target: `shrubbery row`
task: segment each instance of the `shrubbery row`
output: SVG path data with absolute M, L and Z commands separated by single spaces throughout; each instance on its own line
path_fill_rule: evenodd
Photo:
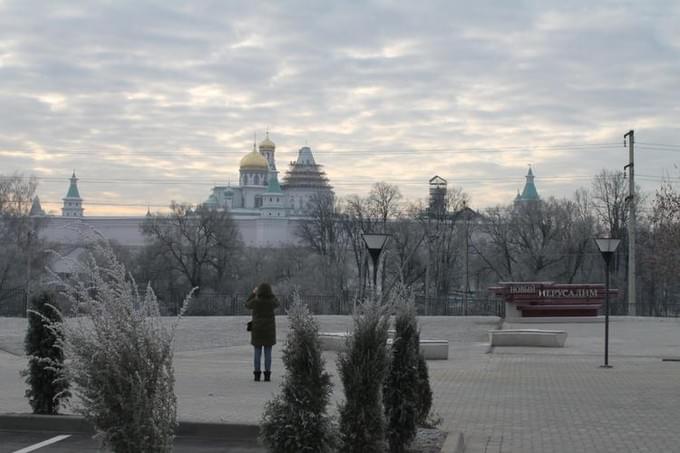
M 318 325 L 310 313 L 298 299 L 289 312 L 290 329 L 283 355 L 286 373 L 280 394 L 266 406 L 261 425 L 262 439 L 270 451 L 278 453 L 339 451 L 345 453 L 372 453 L 385 451 L 386 443 L 392 453 L 403 452 L 415 437 L 418 425 L 423 425 L 429 413 L 432 401 L 426 362 L 419 350 L 419 335 L 414 305 L 408 297 L 401 295 L 395 304 L 386 306 L 374 301 L 368 301 L 361 305 L 354 316 L 353 332 L 348 338 L 346 350 L 339 354 L 337 363 L 346 399 L 339 408 L 338 435 L 327 412 L 327 408 L 331 387 L 330 378 L 324 370 L 318 333 Z M 392 310 L 396 310 L 394 339 L 391 350 L 386 347 L 390 315 Z
M 54 414 L 69 396 L 69 383 L 81 403 L 73 408 L 94 425 L 104 443 L 117 453 L 142 451 L 162 453 L 172 451 L 176 418 L 176 403 L 172 345 L 179 316 L 169 327 L 162 322 L 156 297 L 149 286 L 143 297 L 109 247 L 95 242 L 89 259 L 75 280 L 59 282 L 75 309 L 68 324 L 51 302 L 52 296 L 45 294 L 35 299 L 26 339 L 29 368 L 26 372 L 29 389 L 26 394 L 35 412 Z M 339 409 L 339 421 L 337 429 L 327 411 L 332 385 L 322 357 L 317 322 L 298 296 L 289 311 L 290 331 L 282 353 L 286 372 L 280 394 L 266 405 L 261 426 L 262 437 L 271 452 L 333 452 L 369 453 L 384 451 L 386 440 L 392 453 L 402 452 L 415 436 L 417 423 L 423 423 L 429 412 L 432 397 L 424 358 L 419 353 L 417 321 L 412 301 L 403 296 L 394 304 L 385 306 L 376 301 L 367 301 L 355 312 L 353 332 L 348 338 L 346 351 L 339 354 L 337 363 L 346 399 Z M 391 350 L 386 347 L 391 310 L 396 310 L 395 334 Z M 71 360 L 64 365 L 64 356 Z

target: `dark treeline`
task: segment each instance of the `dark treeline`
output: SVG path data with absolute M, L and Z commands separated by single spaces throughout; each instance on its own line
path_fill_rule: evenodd
M 167 311 L 171 313 L 191 287 L 199 287 L 194 314 L 234 313 L 242 297 L 261 281 L 270 281 L 284 300 L 296 288 L 304 295 L 314 299 L 321 312 L 346 312 L 356 298 L 362 298 L 371 291 L 371 263 L 361 235 L 365 232 L 390 234 L 379 271 L 379 285 L 387 298 L 399 284 L 414 288 L 419 303 L 427 305 L 431 313 L 446 312 L 436 309 L 454 299 L 476 304 L 489 298 L 487 288 L 500 281 L 604 282 L 604 264 L 592 238 L 610 235 L 622 239 L 613 264 L 612 286 L 620 289 L 621 298 L 613 303 L 613 313 L 626 314 L 628 231 L 627 183 L 622 174 L 603 171 L 594 177 L 590 188 L 577 190 L 571 197 L 511 203 L 477 211 L 470 208 L 471 200 L 461 188 L 449 188 L 442 202 L 431 208 L 426 202 L 404 202 L 398 187 L 384 182 L 376 183 L 367 196 L 319 196 L 310 201 L 310 218 L 299 225 L 299 245 L 273 249 L 244 247 L 239 238 L 238 231 L 229 213 L 174 202 L 169 213 L 149 216 L 142 227 L 149 245 L 134 249 L 114 244 L 114 248 L 142 289 L 149 281 Z M 677 315 L 680 310 L 680 256 L 680 191 L 669 182 L 663 182 L 654 194 L 637 194 L 637 295 L 638 315 Z M 16 175 L 0 178 L 0 242 L 0 309 L 27 288 L 28 280 L 37 285 L 52 246 L 39 240 L 40 221 L 28 215 L 36 187 L 36 181 Z

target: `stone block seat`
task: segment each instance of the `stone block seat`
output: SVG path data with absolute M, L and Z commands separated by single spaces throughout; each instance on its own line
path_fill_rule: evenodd
M 447 360 L 449 345 L 448 340 L 429 339 L 420 339 L 420 350 L 424 355 L 427 360 Z M 346 332 L 322 332 L 319 334 L 322 350 L 329 351 L 340 351 L 344 350 L 348 333 Z M 391 346 L 393 339 L 394 331 L 389 331 L 388 336 L 387 344 Z
M 506 330 L 489 330 L 489 337 L 491 346 L 519 346 L 542 347 L 564 347 L 567 336 L 567 332 L 562 330 L 523 329 L 508 329 Z

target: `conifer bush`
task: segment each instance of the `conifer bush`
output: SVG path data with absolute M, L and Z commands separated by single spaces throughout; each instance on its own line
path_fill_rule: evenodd
M 127 277 L 125 268 L 116 258 L 108 244 L 98 242 L 91 245 L 93 250 L 78 277 L 72 281 L 61 281 L 66 295 L 73 303 L 78 317 L 59 323 L 65 334 L 62 343 L 68 361 L 66 370 L 80 405 L 73 408 L 93 424 L 104 444 L 117 453 L 147 452 L 154 453 L 168 452 L 172 450 L 176 420 L 176 397 L 174 393 L 173 342 L 179 317 L 169 325 L 162 324 L 158 302 L 150 286 L 141 296 L 133 279 Z M 179 314 L 183 314 L 189 299 L 188 295 Z
M 61 316 L 54 304 L 54 294 L 49 292 L 41 292 L 31 298 L 31 309 L 28 314 L 28 325 L 24 344 L 26 354 L 28 358 L 28 368 L 22 372 L 29 387 L 25 392 L 34 413 L 40 414 L 57 415 L 62 404 L 69 398 L 69 384 L 63 373 L 64 355 L 59 343 L 62 336 L 62 331 L 51 327 L 61 322 Z
M 423 352 L 418 352 L 418 379 L 416 389 L 417 389 L 416 422 L 418 426 L 428 426 L 428 419 L 432 405 L 433 396 L 429 380 L 429 375 L 427 363 Z M 420 349 L 418 340 L 418 350 Z
M 331 417 L 327 415 L 327 407 L 332 389 L 331 377 L 324 369 L 324 361 L 321 354 L 321 345 L 318 333 L 318 324 L 306 306 L 301 302 L 299 297 L 295 294 L 293 303 L 288 312 L 290 328 L 282 353 L 283 362 L 286 372 L 283 381 L 280 394 L 266 404 L 261 424 L 261 435 L 263 442 L 272 453 L 324 453 L 334 451 L 337 437 Z
M 371 300 L 362 304 L 355 313 L 353 331 L 348 338 L 346 351 L 338 355 L 338 367 L 345 394 L 345 401 L 339 408 L 340 420 L 339 424 L 341 444 L 341 451 L 347 453 L 374 453 L 384 451 L 385 420 L 383 412 L 382 389 L 389 361 L 386 344 L 388 334 L 389 318 L 387 307 L 381 305 L 376 301 Z
M 419 350 L 417 324 L 414 304 L 404 300 L 396 306 L 395 333 L 391 350 L 391 357 L 383 392 L 385 413 L 387 422 L 386 436 L 391 453 L 403 453 L 416 436 L 417 429 L 418 397 L 418 360 Z

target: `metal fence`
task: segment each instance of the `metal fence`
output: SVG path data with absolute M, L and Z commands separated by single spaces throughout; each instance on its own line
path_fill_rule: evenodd
M 244 306 L 248 295 L 232 294 L 201 294 L 190 301 L 185 315 L 190 316 L 226 316 L 247 315 L 251 312 Z M 322 295 L 308 294 L 300 296 L 302 300 L 309 308 L 313 314 L 339 314 L 344 315 L 352 312 L 353 304 L 341 298 L 329 295 Z M 166 315 L 177 315 L 184 300 L 174 299 L 172 300 L 159 300 L 162 312 Z M 278 313 L 284 313 L 294 300 L 292 295 L 279 296 L 280 307 Z
M 432 297 L 416 296 L 415 300 L 418 314 L 423 315 L 458 316 L 504 316 L 504 305 L 501 300 L 491 297 L 480 296 L 473 294 L 466 294 L 455 293 L 444 297 Z
M 426 297 L 416 294 L 415 301 L 418 314 L 430 316 L 495 316 L 504 317 L 505 306 L 501 300 L 485 294 L 460 292 L 451 294 L 445 297 Z M 192 300 L 186 313 L 187 316 L 224 316 L 249 315 L 250 311 L 244 306 L 248 295 L 232 294 L 202 294 Z M 353 312 L 354 302 L 352 298 L 321 294 L 306 294 L 299 296 L 314 315 L 347 315 Z M 25 292 L 23 288 L 16 288 L 0 292 L 0 317 L 25 317 Z M 636 306 L 636 316 L 669 317 L 680 317 L 680 302 L 664 302 L 640 301 Z M 183 299 L 159 298 L 159 304 L 163 315 L 176 315 L 180 310 Z M 610 300 L 610 315 L 628 315 L 628 302 L 623 299 Z M 291 295 L 279 296 L 281 306 L 277 312 L 284 314 L 294 299 Z M 68 301 L 58 297 L 57 306 L 68 312 Z
M 462 316 L 483 315 L 503 316 L 504 305 L 494 298 L 469 295 L 452 294 L 446 297 L 432 297 L 416 296 L 415 299 L 418 315 L 424 315 Z M 201 294 L 192 299 L 185 314 L 187 316 L 228 316 L 247 315 L 251 312 L 244 306 L 248 295 L 234 294 Z M 354 306 L 354 300 L 333 295 L 317 294 L 302 294 L 301 298 L 313 314 L 320 315 L 347 315 L 352 313 Z M 2 293 L 6 296 L 0 301 L 0 316 L 25 316 L 25 293 L 23 289 L 18 289 L 13 291 Z M 184 299 L 176 298 L 159 298 L 159 303 L 162 315 L 173 316 L 178 314 Z M 280 304 L 279 313 L 284 314 L 293 301 L 293 295 L 279 296 Z M 68 300 L 58 297 L 56 304 L 67 311 Z
M 664 302 L 660 301 L 656 302 L 652 301 L 642 301 L 635 304 L 636 316 L 661 317 L 680 317 L 680 302 Z M 629 307 L 627 301 L 623 299 L 610 302 L 610 314 L 615 315 L 625 315 L 629 314 Z M 602 309 L 601 313 L 605 313 Z
M 422 296 L 415 296 L 416 309 L 419 315 L 466 316 L 504 316 L 504 306 L 499 300 L 489 297 L 475 297 L 471 295 L 465 297 L 455 294 L 444 297 L 434 297 L 426 298 Z M 251 312 L 245 308 L 245 301 L 248 295 L 233 295 L 212 294 L 208 295 L 202 295 L 192 300 L 186 313 L 187 316 L 209 316 L 214 315 L 221 316 L 246 315 Z M 318 315 L 347 315 L 352 313 L 355 301 L 330 295 L 318 294 L 305 294 L 300 296 L 302 302 L 306 304 L 312 313 Z M 280 304 L 279 313 L 284 313 L 293 301 L 293 295 L 279 296 Z M 167 314 L 176 314 L 180 308 L 182 301 L 178 300 L 164 307 Z

